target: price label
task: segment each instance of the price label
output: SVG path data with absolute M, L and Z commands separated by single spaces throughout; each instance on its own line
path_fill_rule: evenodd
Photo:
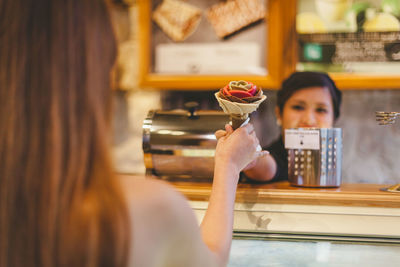
M 286 129 L 285 132 L 285 148 L 288 149 L 302 149 L 319 150 L 320 148 L 320 134 L 319 130 L 315 130 L 295 129 Z

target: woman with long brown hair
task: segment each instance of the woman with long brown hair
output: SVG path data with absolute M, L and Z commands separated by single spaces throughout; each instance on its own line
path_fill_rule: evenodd
M 149 179 L 137 181 L 119 181 L 114 172 L 110 157 L 110 122 L 111 106 L 110 74 L 115 60 L 116 45 L 106 4 L 100 0 L 0 0 L 0 267 L 59 266 L 218 266 L 226 264 L 232 237 L 233 205 L 240 170 L 263 152 L 256 152 L 258 142 L 251 124 L 234 131 L 228 125 L 225 131 L 216 132 L 219 139 L 216 151 L 214 181 L 208 210 L 199 229 L 194 215 L 184 197 L 165 183 Z

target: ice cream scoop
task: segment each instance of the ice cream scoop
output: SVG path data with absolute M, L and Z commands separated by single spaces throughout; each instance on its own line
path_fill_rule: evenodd
M 257 86 L 250 82 L 244 81 L 232 81 L 215 93 L 215 96 L 224 112 L 230 115 L 233 129 L 237 129 L 245 122 L 248 117 L 250 113 L 254 112 L 258 107 L 266 98 L 261 89 Z

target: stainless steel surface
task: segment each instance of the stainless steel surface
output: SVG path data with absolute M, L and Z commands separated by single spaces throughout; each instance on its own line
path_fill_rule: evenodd
M 376 121 L 378 121 L 379 125 L 389 125 L 394 124 L 397 117 L 398 116 L 400 116 L 400 113 L 398 112 L 392 112 L 376 111 Z M 385 188 L 380 189 L 383 191 L 384 191 L 396 193 L 400 193 L 400 184 L 395 184 Z
M 212 179 L 213 175 L 214 159 L 216 140 L 214 133 L 219 129 L 223 129 L 225 124 L 229 122 L 229 116 L 221 111 L 195 111 L 195 107 L 188 110 L 174 110 L 170 111 L 154 110 L 150 110 L 143 124 L 143 148 L 145 164 L 147 172 L 163 178 L 206 179 Z
M 376 111 L 376 121 L 378 121 L 379 125 L 387 125 L 394 124 L 397 117 L 398 116 L 400 116 L 400 113 L 398 112 L 392 112 Z
M 319 149 L 288 149 L 288 178 L 290 183 L 295 186 L 314 187 L 339 187 L 341 183 L 342 155 L 342 128 L 319 128 Z M 301 131 L 303 129 L 297 129 Z
M 391 236 L 373 235 L 346 234 L 339 235 L 337 234 L 321 233 L 299 232 L 291 232 L 257 231 L 233 231 L 233 239 L 241 239 L 264 240 L 287 240 L 310 241 L 335 241 L 355 243 L 361 243 L 384 244 L 396 244 L 400 245 L 400 238 Z

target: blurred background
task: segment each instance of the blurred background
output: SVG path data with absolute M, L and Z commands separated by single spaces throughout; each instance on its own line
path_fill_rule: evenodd
M 383 76 L 388 68 L 392 76 L 399 78 L 384 88 L 363 88 L 359 86 L 346 85 L 344 90 L 341 114 L 336 126 L 343 128 L 343 160 L 342 177 L 343 183 L 370 183 L 387 184 L 400 183 L 400 121 L 392 125 L 384 126 L 378 125 L 375 119 L 375 111 L 400 111 L 400 68 L 397 61 L 385 64 L 370 62 L 359 64 L 316 63 L 303 60 L 301 50 L 299 54 L 300 59 L 296 66 L 298 70 L 311 69 L 331 71 L 361 72 L 365 69 Z M 198 101 L 200 109 L 220 109 L 213 95 L 218 87 L 199 90 L 183 89 L 164 88 L 139 85 L 140 65 L 139 30 L 142 25 L 138 18 L 138 1 L 126 0 L 114 5 L 112 13 L 119 44 L 119 56 L 117 64 L 118 85 L 114 93 L 114 159 L 118 171 L 124 173 L 145 173 L 142 149 L 142 123 L 150 109 L 182 109 L 185 102 Z M 398 20 L 400 9 L 396 9 L 400 1 L 368 1 L 368 8 L 364 6 L 357 9 L 353 5 L 362 1 L 345 1 L 346 9 L 339 19 L 329 17 L 326 13 L 322 19 L 316 1 L 304 0 L 297 3 L 297 18 L 302 20 L 302 25 L 297 24 L 297 30 L 300 34 L 300 39 L 308 40 L 308 35 L 329 34 L 337 31 L 358 32 L 366 32 L 371 28 L 376 31 L 384 31 L 380 25 L 389 25 L 389 32 L 400 32 L 394 19 Z M 251 117 L 251 122 L 255 125 L 257 134 L 262 145 L 267 145 L 278 136 L 280 130 L 276 124 L 274 112 L 277 86 L 270 88 L 263 86 L 264 93 L 269 97 Z M 151 23 L 153 42 L 166 43 L 174 43 L 167 35 L 160 31 L 156 23 Z M 265 46 L 265 36 L 257 34 L 259 29 L 265 30 L 265 22 L 256 24 L 250 31 L 243 33 Z M 227 42 L 241 42 L 241 34 L 221 40 Z M 371 20 L 367 28 L 360 30 L 362 16 Z M 220 1 L 188 1 L 198 3 L 200 7 L 210 5 Z M 187 39 L 185 43 L 198 42 L 200 37 L 195 33 Z M 219 41 L 215 35 L 207 34 L 207 41 Z M 307 21 L 316 20 L 310 26 L 304 25 L 304 15 Z M 152 9 L 162 1 L 153 1 Z M 378 18 L 380 13 L 389 14 Z M 366 77 L 375 74 L 365 73 Z M 384 69 L 375 66 L 384 65 Z M 205 17 L 201 23 L 205 24 Z M 260 67 L 265 67 L 261 62 Z

